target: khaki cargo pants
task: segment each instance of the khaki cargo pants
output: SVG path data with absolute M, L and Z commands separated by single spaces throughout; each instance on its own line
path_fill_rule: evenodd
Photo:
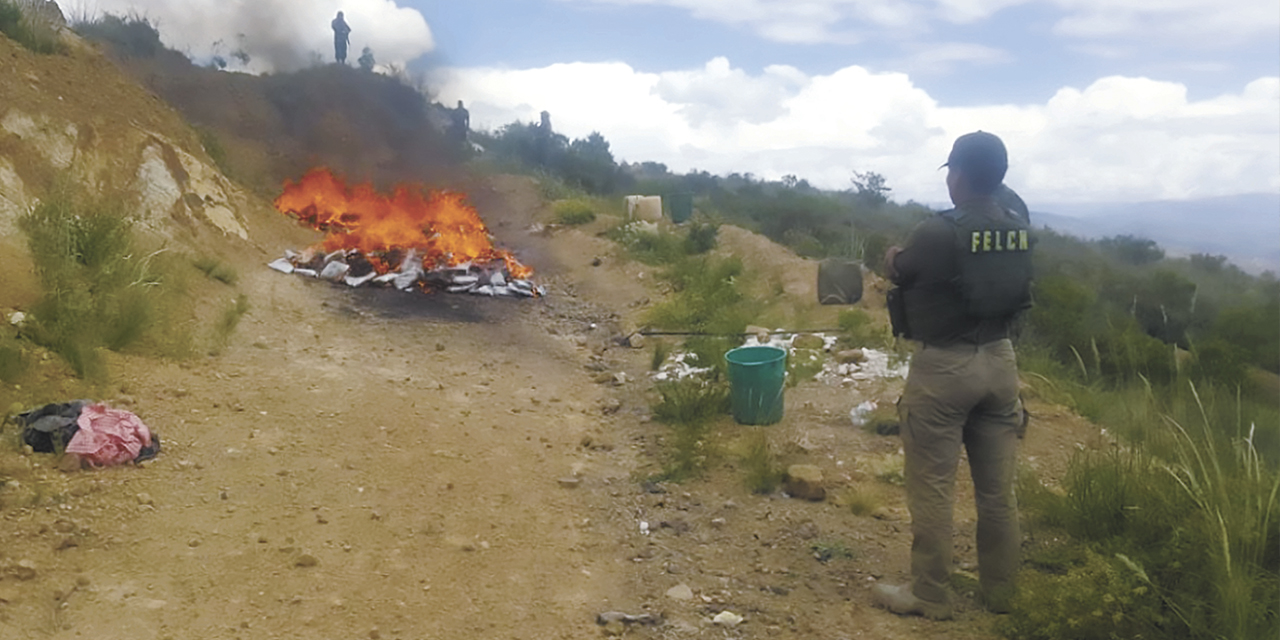
M 899 408 L 905 456 L 904 474 L 913 532 L 912 558 L 913 594 L 920 599 L 936 603 L 948 602 L 953 547 L 952 530 L 955 479 L 961 444 L 966 449 L 974 485 L 978 518 L 977 543 L 981 589 L 988 606 L 1008 603 L 1019 559 L 1020 535 L 1014 486 L 1016 470 L 1017 432 L 1022 419 L 1015 354 L 1011 342 L 1005 338 L 982 345 L 927 346 L 913 356 L 905 389 Z

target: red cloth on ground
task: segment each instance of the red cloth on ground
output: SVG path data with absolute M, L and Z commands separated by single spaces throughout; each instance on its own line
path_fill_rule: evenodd
M 97 403 L 84 408 L 77 421 L 79 429 L 69 442 L 66 451 L 77 455 L 96 466 L 110 466 L 132 461 L 143 448 L 151 444 L 151 432 L 134 413 L 122 410 L 109 408 L 105 404 Z

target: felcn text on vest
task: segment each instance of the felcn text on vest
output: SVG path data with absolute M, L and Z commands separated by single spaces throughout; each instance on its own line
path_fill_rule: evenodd
M 1015 251 L 1030 251 L 1030 245 L 1027 229 L 998 229 L 996 230 L 976 230 L 971 232 L 970 253 L 976 254 L 981 253 Z

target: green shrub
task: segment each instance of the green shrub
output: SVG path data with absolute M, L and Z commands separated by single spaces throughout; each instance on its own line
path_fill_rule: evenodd
M 0 0 L 0 32 L 29 50 L 41 54 L 52 54 L 62 52 L 64 47 L 58 37 L 57 28 L 50 20 L 39 17 L 11 0 Z
M 139 58 L 153 58 L 165 49 L 156 26 L 152 24 L 149 18 L 135 14 L 121 16 L 110 14 L 104 14 L 96 19 L 77 23 L 73 27 L 77 33 L 88 39 L 108 44 L 116 53 Z
M 1227 403 L 1204 398 L 1194 386 L 1187 393 L 1169 396 L 1169 403 L 1160 405 L 1161 396 L 1150 389 L 1106 394 L 1136 422 L 1124 431 L 1142 438 L 1141 445 L 1077 454 L 1063 480 L 1060 494 L 1023 480 L 1018 491 L 1021 503 L 1036 523 L 1067 534 L 1072 543 L 1102 558 L 1082 567 L 1065 553 L 1065 562 L 1037 560 L 1033 565 L 1049 576 L 1029 575 L 1030 595 L 1016 604 L 1010 638 L 1111 638 L 1088 626 L 1097 600 L 1107 595 L 1116 598 L 1135 585 L 1146 587 L 1154 599 L 1137 610 L 1125 610 L 1126 623 L 1160 624 L 1157 636 L 1136 626 L 1126 632 L 1161 638 L 1261 638 L 1277 625 L 1280 599 L 1280 477 L 1256 449 L 1257 429 L 1251 428 L 1234 436 L 1218 421 L 1228 414 Z M 1036 600 L 1038 593 L 1073 593 L 1055 608 Z M 1099 563 L 1123 572 L 1125 584 L 1119 584 Z M 1237 421 L 1243 421 L 1248 408 L 1239 401 L 1234 407 Z M 1032 633 L 1033 628 L 1056 630 L 1057 635 Z M 1090 580 L 1099 585 L 1090 592 Z
M 784 471 L 778 463 L 776 456 L 771 449 L 766 432 L 762 429 L 752 429 L 745 438 L 745 450 L 742 456 L 742 464 L 745 475 L 744 480 L 747 489 L 753 493 L 762 494 L 769 494 L 774 492 L 781 483 Z
M 879 326 L 864 310 L 857 308 L 841 310 L 838 315 L 837 324 L 841 332 L 839 343 L 842 348 L 854 348 L 867 347 L 879 349 L 884 347 L 891 341 L 891 337 L 883 326 Z
M 169 356 L 189 339 L 180 325 L 170 321 L 181 306 L 181 288 L 169 286 L 177 268 L 163 251 L 144 255 L 134 238 L 133 219 L 119 201 L 104 200 L 89 201 L 77 197 L 68 185 L 61 185 L 18 223 L 26 235 L 44 293 L 31 310 L 31 319 L 23 330 L 30 338 L 63 356 L 80 377 L 96 377 L 106 373 L 99 349 L 121 350 L 135 346 L 146 347 Z
M 554 219 L 555 223 L 563 225 L 576 226 L 590 223 L 596 221 L 596 214 L 590 203 L 584 200 L 575 199 L 558 201 L 555 206 Z
M 684 252 L 689 255 L 705 254 L 716 247 L 719 225 L 708 223 L 693 223 L 688 225 L 684 245 Z
M 657 390 L 661 400 L 651 408 L 655 419 L 669 426 L 670 434 L 666 461 L 662 477 L 667 480 L 680 481 L 701 475 L 712 455 L 713 447 L 709 440 L 711 433 L 710 424 L 718 416 L 728 411 L 729 397 L 727 385 L 699 380 L 694 377 L 678 381 L 658 384 Z
M 657 371 L 662 367 L 671 351 L 671 345 L 664 341 L 658 340 L 654 342 L 651 360 L 651 371 Z
M 854 553 L 852 548 L 848 544 L 841 540 L 820 540 L 810 545 L 810 549 L 813 554 L 815 559 L 824 564 L 837 559 L 850 559 L 854 558 Z
M 649 310 L 647 320 L 650 325 L 662 329 L 721 335 L 740 334 L 752 318 L 752 311 L 736 284 L 743 273 L 743 263 L 737 258 L 722 259 L 709 256 L 685 258 L 672 266 L 660 275 L 673 289 L 672 295 Z
M 997 621 L 996 629 L 1010 640 L 1154 640 L 1167 638 L 1166 630 L 1171 621 L 1163 610 L 1161 601 L 1152 588 L 1141 579 L 1140 575 L 1117 558 L 1110 559 L 1088 551 L 1083 564 L 1070 567 L 1064 575 L 1045 574 L 1031 570 L 1022 572 L 1019 577 L 1019 589 L 1012 601 L 1013 612 Z
M 812 379 L 822 372 L 825 362 L 825 355 L 822 350 L 810 349 L 795 349 L 787 356 L 787 373 L 786 384 L 791 387 Z

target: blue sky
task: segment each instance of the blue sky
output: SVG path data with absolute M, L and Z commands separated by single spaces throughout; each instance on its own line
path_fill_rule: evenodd
M 285 70 L 332 56 L 328 21 L 340 8 L 348 15 L 355 52 L 369 45 L 381 63 L 420 74 L 441 102 L 467 101 L 475 127 L 495 128 L 513 120 L 533 121 L 543 108 L 551 112 L 556 129 L 574 138 L 601 131 L 620 160 L 664 162 L 676 171 L 749 172 L 769 179 L 792 173 L 827 188 L 846 188 L 853 170 L 883 173 L 898 200 L 945 201 L 941 175 L 936 169 L 956 136 L 979 128 L 1003 136 L 1012 154 L 1009 182 L 1033 203 L 1133 202 L 1280 191 L 1280 4 L 1272 0 L 190 0 L 93 0 L 98 11 L 140 10 L 157 18 L 165 41 L 201 57 L 215 40 L 240 41 L 254 57 L 249 71 Z

